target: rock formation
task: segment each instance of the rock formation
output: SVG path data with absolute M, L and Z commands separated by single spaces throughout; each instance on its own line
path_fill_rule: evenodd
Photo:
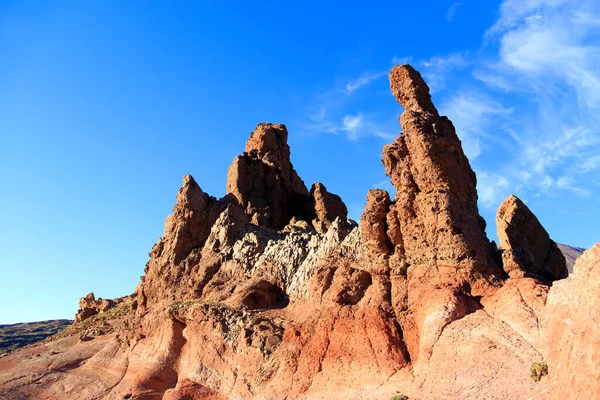
M 308 190 L 294 169 L 290 159 L 290 151 L 287 143 L 288 133 L 284 124 L 259 124 L 246 143 L 246 149 L 243 154 L 235 158 L 229 169 L 227 181 L 227 193 L 231 193 L 250 217 L 253 224 L 280 230 L 295 216 L 312 222 L 311 210 L 307 207 L 310 197 Z
M 128 296 L 123 297 L 115 299 L 105 299 L 99 298 L 96 300 L 93 291 L 87 295 L 79 300 L 79 309 L 76 314 L 74 320 L 76 324 L 102 312 L 105 312 L 118 305 L 124 302 Z
M 523 276 L 527 274 L 550 281 L 566 278 L 568 274 L 565 258 L 555 242 L 551 240 L 548 234 L 535 216 L 523 202 L 515 196 L 512 195 L 505 199 L 498 209 L 496 217 L 497 232 L 502 252 L 503 268 L 510 277 Z
M 558 247 L 565 258 L 567 267 L 569 274 L 573 272 L 575 262 L 578 257 L 582 255 L 585 249 L 578 247 L 557 243 Z
M 392 243 L 400 261 L 417 268 L 427 269 L 427 274 L 449 276 L 461 275 L 466 280 L 475 283 L 473 274 L 479 272 L 485 280 L 488 275 L 498 274 L 498 268 L 492 261 L 490 244 L 485 234 L 485 225 L 478 213 L 475 175 L 471 168 L 450 120 L 446 117 L 440 116 L 431 101 L 428 87 L 418 72 L 408 65 L 394 67 L 390 74 L 390 87 L 397 101 L 406 109 L 400 118 L 403 131 L 392 144 L 385 146 L 383 150 L 383 161 L 385 170 L 396 190 L 396 199 L 390 209 L 390 220 L 397 221 Z
M 551 396 L 556 399 L 576 398 L 585 396 L 589 398 L 600 398 L 600 362 L 600 338 L 599 334 L 600 310 L 600 243 L 598 243 L 577 259 L 573 274 L 566 279 L 554 283 L 547 299 L 547 304 L 542 314 L 541 323 L 547 335 L 547 339 L 550 344 L 548 352 L 549 380 L 552 384 L 551 389 Z
M 388 399 L 403 395 L 418 399 L 460 398 L 464 399 L 598 397 L 596 352 L 600 330 L 596 321 L 600 251 L 597 246 L 578 260 L 574 275 L 549 287 L 550 279 L 562 276 L 547 235 L 530 211 L 520 206 L 501 217 L 505 254 L 532 255 L 518 265 L 523 274 L 514 273 L 505 259 L 503 275 L 495 247 L 488 240 L 477 207 L 476 180 L 451 122 L 434 108 L 425 82 L 414 68 L 404 64 L 390 71 L 390 87 L 404 111 L 400 118 L 403 132 L 383 150 L 383 165 L 397 191 L 394 200 L 383 190 L 369 190 L 360 226 L 347 218 L 347 209 L 341 199 L 316 182 L 309 192 L 292 166 L 285 125 L 261 124 L 251 134 L 243 154 L 235 158 L 228 172 L 227 195 L 220 200 L 205 194 L 190 175 L 185 176 L 172 214 L 166 220 L 164 234 L 152 249 L 145 273 L 133 296 L 105 313 L 92 293 L 81 300 L 78 323 L 43 344 L 21 350 L 0 359 L 0 387 L 5 398 L 74 399 Z M 529 367 L 547 362 L 549 374 L 536 383 L 529 376 Z M 577 374 L 578 361 L 587 370 Z

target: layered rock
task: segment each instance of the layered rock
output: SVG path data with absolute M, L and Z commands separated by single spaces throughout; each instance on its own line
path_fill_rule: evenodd
M 542 280 L 511 274 L 502 276 L 477 209 L 474 176 L 450 120 L 438 114 L 430 99 L 427 85 L 410 65 L 394 67 L 389 82 L 396 98 L 405 109 L 400 119 L 404 133 L 384 149 L 383 164 L 397 191 L 393 201 L 386 191 L 370 190 L 360 226 L 348 219 L 345 204 L 318 182 L 308 191 L 292 166 L 284 125 L 259 124 L 246 144 L 246 151 L 235 159 L 229 171 L 226 197 L 218 200 L 204 193 L 191 176 L 185 176 L 172 215 L 166 219 L 164 235 L 153 248 L 133 304 L 106 318 L 88 318 L 47 344 L 0 359 L 0 385 L 9 398 L 93 398 L 334 399 L 387 399 L 403 395 L 421 399 L 456 398 L 468 399 L 545 397 L 547 393 L 570 397 L 586 394 L 597 397 L 594 345 L 600 336 L 593 307 L 598 285 L 594 276 L 599 253 L 579 261 L 574 277 L 555 283 L 551 290 Z M 528 377 L 531 364 L 547 361 L 551 375 L 536 383 Z M 82 298 L 82 315 L 98 305 L 94 297 Z M 575 374 L 580 359 L 588 370 L 580 377 Z M 561 346 L 554 352 L 547 337 Z
M 496 220 L 499 243 L 502 249 L 503 268 L 509 276 L 516 277 L 530 275 L 550 282 L 567 277 L 568 272 L 565 258 L 555 242 L 550 238 L 548 233 L 528 207 L 519 199 L 515 196 L 511 195 L 503 201 L 497 211 Z

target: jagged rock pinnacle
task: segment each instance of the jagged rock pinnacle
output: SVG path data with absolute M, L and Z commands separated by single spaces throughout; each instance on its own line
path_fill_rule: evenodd
M 565 259 L 557 245 L 550 237 L 535 215 L 531 211 L 521 200 L 513 195 L 509 195 L 499 207 L 496 215 L 497 231 L 500 245 L 503 251 L 502 256 L 504 270 L 511 276 L 520 276 L 526 273 L 534 275 L 546 280 L 552 281 L 568 277 L 568 272 Z

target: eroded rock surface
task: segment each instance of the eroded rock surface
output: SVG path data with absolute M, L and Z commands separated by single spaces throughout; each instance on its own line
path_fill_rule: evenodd
M 516 196 L 512 195 L 505 199 L 498 209 L 496 219 L 499 242 L 502 249 L 502 259 L 505 272 L 511 276 L 523 276 L 527 274 L 541 278 L 551 282 L 555 280 L 567 277 L 568 272 L 565 258 L 555 242 L 551 238 L 531 210 Z
M 389 399 L 403 394 L 416 399 L 561 398 L 598 397 L 596 351 L 600 334 L 597 322 L 598 245 L 578 261 L 574 275 L 549 287 L 549 279 L 541 279 L 539 270 L 531 277 L 512 273 L 502 274 L 477 209 L 476 181 L 451 122 L 436 111 L 421 75 L 408 65 L 394 67 L 390 74 L 390 88 L 404 110 L 400 118 L 403 133 L 382 151 L 384 167 L 397 191 L 394 200 L 383 190 L 369 190 L 360 226 L 347 218 L 347 208 L 339 197 L 328 192 L 324 185 L 316 182 L 309 191 L 292 166 L 285 125 L 261 124 L 251 134 L 243 154 L 235 158 L 229 170 L 226 196 L 219 200 L 205 193 L 190 175 L 185 176 L 172 214 L 166 220 L 164 234 L 152 249 L 145 273 L 133 296 L 111 312 L 83 318 L 101 307 L 92 295 L 82 299 L 80 322 L 52 340 L 0 358 L 0 388 L 12 399 L 274 399 Z M 548 362 L 550 374 L 537 383 L 529 378 L 529 369 L 533 362 Z M 538 243 L 527 233 L 522 244 L 536 255 Z M 578 374 L 577 365 L 582 365 L 586 372 Z M 536 218 L 528 215 L 526 227 Z
M 288 133 L 284 124 L 259 124 L 246 143 L 246 149 L 243 154 L 235 158 L 229 169 L 226 189 L 238 202 L 251 218 L 253 224 L 273 228 L 277 230 L 282 229 L 294 215 L 311 222 L 315 211 L 310 209 L 310 195 L 306 187 L 294 169 L 290 159 L 290 151 L 287 143 Z
M 600 398 L 600 334 L 600 242 L 590 249 L 584 252 L 576 261 L 573 274 L 566 279 L 555 282 L 548 295 L 547 304 L 542 314 L 541 321 L 547 335 L 549 356 L 548 357 L 549 377 L 552 399 L 585 397 L 590 398 Z

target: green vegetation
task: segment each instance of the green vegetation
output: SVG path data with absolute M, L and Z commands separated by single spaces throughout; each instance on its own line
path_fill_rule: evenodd
M 545 362 L 541 361 L 543 362 L 535 362 L 531 365 L 530 372 L 530 376 L 532 380 L 536 382 L 540 381 L 542 377 L 548 374 L 548 366 Z
M 404 395 L 399 394 L 394 396 L 393 396 L 391 400 L 409 400 L 409 397 Z

